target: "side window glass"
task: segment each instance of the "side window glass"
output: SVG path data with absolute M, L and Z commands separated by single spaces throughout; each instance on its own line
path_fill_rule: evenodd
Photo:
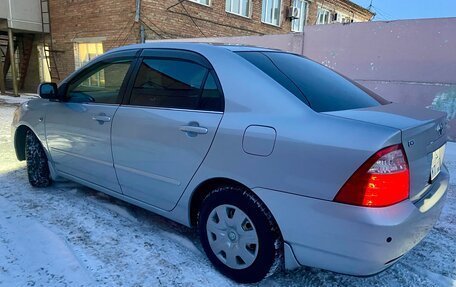
M 280 71 L 277 67 L 268 57 L 261 53 L 257 52 L 241 52 L 237 54 L 239 55 L 254 65 L 281 85 L 300 99 L 305 103 L 309 105 L 307 100 L 299 89 L 285 74 Z
M 209 71 L 205 67 L 189 61 L 170 59 L 145 59 L 141 66 L 134 84 L 130 101 L 131 105 L 187 109 L 198 109 L 200 98 L 202 94 L 204 81 Z
M 199 105 L 201 110 L 212 111 L 223 111 L 223 99 L 219 89 L 218 88 L 215 78 L 212 72 L 208 76 L 206 81 Z
M 131 60 L 124 60 L 126 61 L 121 61 L 109 63 L 99 66 L 74 82 L 70 84 L 68 91 L 69 102 L 77 102 L 81 103 L 90 102 L 95 103 L 118 104 L 121 102 L 120 90 L 126 75 L 131 65 Z

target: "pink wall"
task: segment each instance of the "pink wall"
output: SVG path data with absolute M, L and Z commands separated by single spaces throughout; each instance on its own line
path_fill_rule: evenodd
M 450 138 L 456 140 L 456 18 L 411 20 L 385 22 L 377 22 L 307 26 L 304 33 L 295 33 L 291 34 L 225 38 L 195 39 L 182 39 L 178 41 L 193 41 L 218 42 L 236 44 L 247 44 L 280 49 L 302 54 L 333 69 L 346 75 L 373 90 L 385 98 L 397 102 L 433 108 L 446 111 L 449 115 L 451 129 Z

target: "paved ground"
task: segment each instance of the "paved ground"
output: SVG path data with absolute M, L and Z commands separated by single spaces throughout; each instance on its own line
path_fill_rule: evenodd
M 232 286 L 236 285 L 216 272 L 204 255 L 194 231 L 158 216 L 95 191 L 70 182 L 56 184 L 46 189 L 33 189 L 28 185 L 24 164 L 16 161 L 12 147 L 9 127 L 16 104 L 5 102 L 6 97 L 0 97 L 0 286 L 170 286 Z M 356 278 L 310 268 L 305 268 L 291 272 L 281 272 L 258 284 L 265 286 L 456 286 L 456 189 L 453 184 L 449 189 L 448 200 L 438 223 L 426 238 L 397 264 L 379 275 L 368 278 Z M 447 153 L 447 164 L 456 178 L 456 144 L 450 144 Z

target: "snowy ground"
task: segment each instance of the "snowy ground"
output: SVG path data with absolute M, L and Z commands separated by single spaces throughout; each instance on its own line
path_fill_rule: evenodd
M 12 148 L 9 125 L 16 105 L 21 100 L 0 96 L 0 286 L 167 286 L 171 285 L 186 286 L 235 286 L 236 284 L 217 273 L 206 258 L 193 230 L 181 226 L 163 218 L 90 189 L 70 182 L 58 183 L 47 189 L 34 189 L 29 186 L 23 162 L 17 162 Z M 425 240 L 390 269 L 376 276 L 368 278 L 355 278 L 316 269 L 306 268 L 291 272 L 281 272 L 261 282 L 262 286 L 456 286 L 456 186 L 452 185 L 449 191 L 448 200 L 438 223 Z M 446 157 L 447 164 L 453 172 L 453 185 L 456 181 L 456 144 L 449 144 Z

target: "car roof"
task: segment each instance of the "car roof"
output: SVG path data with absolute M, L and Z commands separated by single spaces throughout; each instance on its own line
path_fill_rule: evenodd
M 141 44 L 136 44 L 124 46 L 110 50 L 108 53 L 117 52 L 134 49 L 173 49 L 195 50 L 208 49 L 226 49 L 235 52 L 260 51 L 264 52 L 269 51 L 280 51 L 273 49 L 246 45 L 230 44 L 220 43 L 198 42 L 186 42 L 164 41 L 158 41 L 156 42 L 149 42 Z

